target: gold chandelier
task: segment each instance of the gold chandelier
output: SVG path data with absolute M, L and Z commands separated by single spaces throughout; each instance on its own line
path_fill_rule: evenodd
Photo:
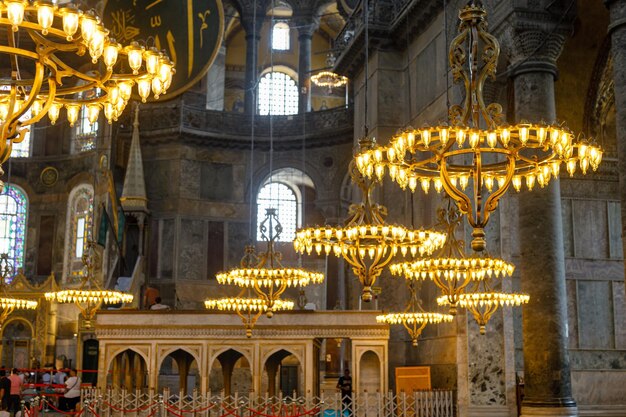
M 439 208 L 437 212 L 438 220 L 438 226 L 447 231 L 447 239 L 443 247 L 429 257 L 390 265 L 390 270 L 393 275 L 403 276 L 409 280 L 418 280 L 431 279 L 441 291 L 450 308 L 450 314 L 455 315 L 457 311 L 457 306 L 467 287 L 470 283 L 484 280 L 493 277 L 500 277 L 511 276 L 514 270 L 514 266 L 504 260 L 483 255 L 465 256 L 464 241 L 456 239 L 456 229 L 464 218 L 458 210 L 450 204 L 447 209 Z
M 387 212 L 386 207 L 373 202 L 372 193 L 376 181 L 361 175 L 352 162 L 349 168 L 352 180 L 361 190 L 363 201 L 358 204 L 352 204 L 349 209 L 350 216 L 343 227 L 324 226 L 304 229 L 297 231 L 293 246 L 297 252 L 310 254 L 314 251 L 319 255 L 323 253 L 327 255 L 331 253 L 338 257 L 343 257 L 349 264 L 363 286 L 362 300 L 368 302 L 372 300 L 372 287 L 379 276 L 396 254 L 415 256 L 427 255 L 444 244 L 446 238 L 445 234 L 426 230 L 409 230 L 403 226 L 386 224 L 385 219 Z M 361 140 L 361 146 L 366 147 L 372 143 L 372 139 L 366 138 Z
M 329 89 L 342 87 L 348 83 L 348 78 L 344 76 L 340 75 L 329 70 L 322 70 L 311 77 L 311 82 L 316 85 L 320 87 L 325 87 Z M 326 60 L 326 66 L 329 68 L 333 68 L 335 63 L 335 58 L 333 54 L 329 53 Z
M 563 163 L 571 177 L 579 166 L 584 175 L 590 169 L 596 170 L 602 159 L 602 148 L 583 140 L 576 140 L 571 132 L 562 125 L 523 122 L 515 125 L 503 125 L 502 107 L 498 103 L 485 104 L 483 97 L 483 84 L 489 78 L 494 80 L 500 50 L 498 42 L 487 30 L 486 12 L 483 7 L 472 2 L 460 11 L 459 35 L 450 43 L 449 62 L 455 83 L 463 81 L 466 90 L 463 104 L 452 106 L 449 110 L 450 125 L 445 124 L 419 129 L 410 128 L 394 136 L 386 146 L 363 150 L 356 158 L 357 167 L 362 174 L 370 178 L 382 179 L 386 174 L 403 189 L 415 190 L 420 187 L 426 194 L 432 185 L 438 193 L 443 190 L 456 201 L 461 212 L 467 215 L 468 220 L 473 229 L 471 246 L 477 252 L 485 249 L 484 229 L 492 212 L 496 209 L 500 198 L 512 184 L 515 191 L 520 191 L 524 182 L 529 191 L 537 184 L 544 188 L 552 178 L 558 179 Z M 485 63 L 479 70 L 480 61 Z
M 405 327 L 411 338 L 413 347 L 418 346 L 418 340 L 423 330 L 427 324 L 438 324 L 444 322 L 452 322 L 453 316 L 449 314 L 443 314 L 436 312 L 428 312 L 424 311 L 417 293 L 414 282 L 410 281 L 408 283 L 410 298 L 406 308 L 402 313 L 389 313 L 376 316 L 377 323 L 384 323 L 392 325 L 401 324 Z
M 7 279 L 13 275 L 14 270 L 9 260 L 7 253 L 0 254 L 0 276 L 2 280 L 0 284 L 2 291 L 2 296 L 0 296 L 0 329 L 7 318 L 13 311 L 22 309 L 26 310 L 30 309 L 33 310 L 37 308 L 38 302 L 33 300 L 23 299 L 11 297 L 11 296 L 7 288 Z
M 95 270 L 96 264 L 100 262 L 100 258 L 97 253 L 95 242 L 89 241 L 87 244 L 87 251 L 83 255 L 82 260 L 85 270 L 81 284 L 77 289 L 68 289 L 52 292 L 48 292 L 44 294 L 46 300 L 61 303 L 75 303 L 83 316 L 85 328 L 93 328 L 93 320 L 98 309 L 105 305 L 124 303 L 131 303 L 134 295 L 114 290 L 108 290 L 102 289 L 95 277 Z
M 95 123 L 102 109 L 109 123 L 117 119 L 124 109 L 136 84 L 138 94 L 144 102 L 152 92 L 156 99 L 169 88 L 174 71 L 173 64 L 165 53 L 152 48 L 147 49 L 134 42 L 124 48 L 112 38 L 93 12 L 82 12 L 70 4 L 60 8 L 47 0 L 32 2 L 25 0 L 5 0 L 0 3 L 0 26 L 6 35 L 6 41 L 0 43 L 0 53 L 9 59 L 11 66 L 11 78 L 0 79 L 0 118 L 2 129 L 0 144 L 0 163 L 5 162 L 10 155 L 12 144 L 21 142 L 29 126 L 39 121 L 47 114 L 52 124 L 56 122 L 63 107 L 66 111 L 67 119 L 72 127 L 79 118 L 80 112 L 86 112 L 86 116 L 91 124 Z
M 282 232 L 282 226 L 279 222 L 276 209 L 269 207 L 266 211 L 266 216 L 259 226 L 262 238 L 267 242 L 267 250 L 258 256 L 254 252 L 254 246 L 246 247 L 246 253 L 240 267 L 217 275 L 217 281 L 221 284 L 232 284 L 246 288 L 253 288 L 258 296 L 266 302 L 265 312 L 268 318 L 272 318 L 274 310 L 279 310 L 278 306 L 281 296 L 288 287 L 302 287 L 312 284 L 318 284 L 324 281 L 324 274 L 299 268 L 284 268 L 281 262 L 282 254 L 276 250 L 275 244 Z
M 250 338 L 252 335 L 252 330 L 262 313 L 267 313 L 268 309 L 268 304 L 266 299 L 260 298 L 254 298 L 246 297 L 246 288 L 235 297 L 205 300 L 205 307 L 208 309 L 217 309 L 221 311 L 231 311 L 236 313 L 241 319 L 245 327 L 246 337 Z M 295 307 L 293 301 L 287 300 L 282 300 L 278 299 L 272 304 L 272 311 L 280 311 L 291 310 Z
M 527 294 L 494 292 L 491 285 L 491 279 L 488 279 L 476 282 L 475 287 L 471 291 L 459 295 L 458 305 L 469 310 L 480 327 L 480 334 L 484 335 L 486 332 L 486 325 L 492 316 L 500 306 L 518 306 L 528 303 L 530 298 Z M 437 298 L 438 305 L 450 305 L 448 297 L 442 296 Z

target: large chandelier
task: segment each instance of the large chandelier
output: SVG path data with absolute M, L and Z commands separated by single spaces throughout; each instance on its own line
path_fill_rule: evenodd
M 329 70 L 322 70 L 311 77 L 311 82 L 317 86 L 321 87 L 325 87 L 329 89 L 342 87 L 348 83 L 348 78 Z M 330 52 L 327 56 L 326 63 L 327 68 L 333 68 L 335 63 L 335 56 Z
M 331 253 L 338 257 L 343 257 L 349 264 L 363 286 L 362 300 L 368 302 L 372 300 L 372 287 L 379 276 L 396 254 L 415 256 L 427 255 L 437 248 L 442 246 L 446 238 L 445 234 L 426 230 L 410 230 L 400 225 L 392 225 L 385 223 L 387 208 L 373 201 L 372 193 L 376 180 L 362 176 L 351 162 L 349 169 L 353 183 L 357 185 L 362 194 L 362 203 L 352 204 L 349 209 L 350 216 L 343 227 L 327 226 L 308 228 L 297 231 L 294 245 L 296 252 L 311 254 L 314 250 L 318 255 Z M 361 146 L 366 147 L 372 143 L 372 139 L 366 138 L 361 140 Z
M 93 327 L 93 320 L 98 309 L 105 305 L 109 305 L 123 303 L 131 303 L 134 295 L 114 290 L 107 290 L 102 288 L 95 278 L 95 267 L 100 262 L 100 258 L 97 253 L 95 242 L 89 241 L 87 245 L 87 250 L 82 259 L 85 271 L 81 285 L 75 289 L 66 289 L 53 292 L 48 292 L 44 294 L 46 300 L 62 303 L 73 303 L 77 305 L 84 319 L 83 323 L 84 327 L 89 329 Z
M 504 260 L 483 255 L 466 256 L 464 248 L 465 242 L 456 238 L 456 229 L 464 218 L 455 206 L 450 205 L 447 209 L 442 207 L 437 210 L 438 226 L 447 232 L 447 239 L 443 247 L 436 251 L 432 256 L 411 261 L 389 265 L 392 275 L 404 276 L 408 280 L 418 280 L 431 279 L 442 292 L 442 296 L 450 307 L 450 314 L 455 315 L 457 311 L 457 307 L 467 287 L 470 283 L 484 280 L 493 277 L 500 277 L 511 276 L 514 270 L 514 266 Z
M 423 330 L 427 324 L 438 324 L 444 322 L 452 322 L 453 316 L 449 314 L 443 314 L 436 312 L 426 312 L 423 308 L 413 281 L 409 281 L 408 284 L 410 294 L 410 298 L 406 308 L 402 313 L 389 313 L 376 316 L 377 322 L 384 323 L 392 325 L 401 324 L 405 327 L 411 338 L 413 347 L 418 346 L 418 340 Z
M 437 192 L 443 190 L 456 201 L 460 210 L 466 215 L 473 229 L 471 246 L 476 251 L 483 251 L 486 245 L 484 229 L 492 212 L 497 208 L 498 202 L 511 184 L 516 191 L 520 191 L 524 182 L 529 191 L 537 184 L 544 188 L 552 178 L 558 178 L 563 163 L 571 176 L 579 166 L 584 175 L 590 169 L 596 170 L 602 158 L 602 150 L 597 146 L 584 140 L 576 140 L 572 132 L 562 125 L 523 122 L 515 125 L 503 125 L 502 107 L 498 103 L 485 104 L 483 97 L 483 84 L 489 78 L 494 80 L 500 50 L 498 42 L 487 30 L 486 10 L 478 4 L 471 2 L 460 13 L 459 35 L 452 41 L 449 51 L 449 62 L 455 83 L 463 81 L 465 88 L 465 98 L 461 104 L 449 108 L 449 124 L 417 129 L 409 128 L 393 137 L 387 146 L 365 149 L 355 158 L 359 171 L 366 176 L 381 179 L 387 174 L 402 188 L 414 191 L 420 187 L 425 193 L 433 186 Z
M 471 312 L 480 329 L 480 334 L 484 335 L 486 332 L 486 325 L 490 319 L 500 306 L 518 306 L 528 303 L 530 298 L 527 294 L 497 292 L 492 289 L 491 283 L 492 279 L 486 279 L 475 283 L 475 287 L 470 291 L 459 295 L 458 305 L 467 309 Z M 450 305 L 448 297 L 442 296 L 437 298 L 438 305 Z
M 11 296 L 7 288 L 7 279 L 13 276 L 14 270 L 9 260 L 7 253 L 0 254 L 0 276 L 2 280 L 0 283 L 0 287 L 2 288 L 2 294 L 0 297 L 0 329 L 9 315 L 16 310 L 20 310 L 22 309 L 26 310 L 30 309 L 33 310 L 37 308 L 38 302 L 33 300 L 23 299 L 11 297 Z
M 173 64 L 165 53 L 152 48 L 147 49 L 136 42 L 124 47 L 108 36 L 109 32 L 92 12 L 82 12 L 70 4 L 61 8 L 46 0 L 34 2 L 23 0 L 5 0 L 0 3 L 0 26 L 6 36 L 0 44 L 0 54 L 8 58 L 11 66 L 11 76 L 0 80 L 0 119 L 2 128 L 0 144 L 0 163 L 5 162 L 10 155 L 12 144 L 21 142 L 30 125 L 39 121 L 47 114 L 53 125 L 58 119 L 61 109 L 65 108 L 69 124 L 73 126 L 79 119 L 80 111 L 85 112 L 91 125 L 97 121 L 99 113 L 103 111 L 109 123 L 117 119 L 124 109 L 136 84 L 138 94 L 144 102 L 152 92 L 156 99 L 169 88 L 174 70 Z
M 247 247 L 246 254 L 249 258 L 242 260 L 242 266 L 217 275 L 217 281 L 221 284 L 232 284 L 246 288 L 253 288 L 259 298 L 265 300 L 265 312 L 268 318 L 272 318 L 274 310 L 279 310 L 280 297 L 288 287 L 303 287 L 312 284 L 320 284 L 324 279 L 324 274 L 299 268 L 286 268 L 281 264 L 282 254 L 274 247 L 282 231 L 282 226 L 279 222 L 276 209 L 269 207 L 266 211 L 266 216 L 259 226 L 262 238 L 267 242 L 267 250 L 258 255 L 254 254 L 253 247 Z
M 230 311 L 234 312 L 240 317 L 245 328 L 246 337 L 251 338 L 253 329 L 260 316 L 268 311 L 268 305 L 267 300 L 260 298 L 251 298 L 249 294 L 246 296 L 246 289 L 244 289 L 235 297 L 226 297 L 218 299 L 213 299 L 205 300 L 205 307 L 208 309 L 216 309 L 222 311 Z M 279 300 L 274 301 L 272 308 L 273 311 L 277 311 L 292 310 L 294 306 L 294 302 L 289 300 Z

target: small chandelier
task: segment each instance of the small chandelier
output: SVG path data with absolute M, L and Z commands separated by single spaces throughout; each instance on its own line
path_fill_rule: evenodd
M 251 298 L 245 296 L 246 288 L 236 297 L 204 300 L 206 309 L 216 309 L 222 311 L 233 311 L 240 317 L 244 325 L 247 339 L 252 336 L 252 330 L 261 314 L 268 312 L 268 304 L 266 299 L 260 298 Z M 283 300 L 277 299 L 272 305 L 272 311 L 280 311 L 291 310 L 295 307 L 293 301 L 287 300 Z
M 529 191 L 537 184 L 544 188 L 552 178 L 558 179 L 562 163 L 572 177 L 578 166 L 584 175 L 590 169 L 596 170 L 602 159 L 602 148 L 583 140 L 576 140 L 571 132 L 562 125 L 523 122 L 515 125 L 503 125 L 502 107 L 498 103 L 484 104 L 483 86 L 486 79 L 495 79 L 500 48 L 497 39 L 487 32 L 486 11 L 481 5 L 473 1 L 460 11 L 459 35 L 452 41 L 449 51 L 449 62 L 455 83 L 463 81 L 466 90 L 463 103 L 449 108 L 450 124 L 418 129 L 409 128 L 393 137 L 387 146 L 363 150 L 356 158 L 357 167 L 364 176 L 382 179 L 386 174 L 403 189 L 415 190 L 420 187 L 426 194 L 432 185 L 438 193 L 443 189 L 454 200 L 473 228 L 471 247 L 476 251 L 483 251 L 486 245 L 484 229 L 492 212 L 497 208 L 499 200 L 511 184 L 516 191 L 520 191 L 524 182 Z M 480 60 L 485 64 L 479 69 Z
M 328 70 L 322 70 L 311 77 L 311 82 L 317 86 L 321 87 L 325 87 L 329 89 L 342 87 L 348 83 L 348 78 Z M 327 56 L 326 63 L 327 68 L 333 68 L 335 63 L 335 56 L 330 52 Z
M 311 254 L 314 250 L 319 255 L 332 253 L 338 257 L 343 257 L 349 264 L 363 286 L 362 300 L 368 302 L 372 300 L 372 287 L 379 276 L 396 254 L 415 256 L 427 255 L 444 244 L 446 238 L 445 234 L 426 230 L 409 230 L 403 226 L 386 224 L 384 220 L 387 214 L 387 207 L 373 202 L 372 193 L 376 181 L 361 175 L 352 162 L 349 169 L 352 181 L 361 190 L 363 201 L 358 204 L 352 204 L 349 209 L 350 216 L 343 227 L 324 226 L 304 229 L 297 231 L 293 246 L 297 252 Z M 361 140 L 361 146 L 366 147 L 372 143 L 372 139 L 366 138 Z
M 79 120 L 80 111 L 87 112 L 87 118 L 91 124 L 95 123 L 102 109 L 109 123 L 118 118 L 131 96 L 133 86 L 137 84 L 137 93 L 144 102 L 152 92 L 155 99 L 168 90 L 174 72 L 173 63 L 165 53 L 152 48 L 147 49 L 134 42 L 124 48 L 110 37 L 108 31 L 93 12 L 83 12 L 70 4 L 60 8 L 48 0 L 33 2 L 26 0 L 8 0 L 0 3 L 0 13 L 6 17 L 0 20 L 0 26 L 8 36 L 0 44 L 0 53 L 8 58 L 11 64 L 11 77 L 0 81 L 0 118 L 1 124 L 0 163 L 5 162 L 10 155 L 12 144 L 21 142 L 30 125 L 39 121 L 47 114 L 52 124 L 57 121 L 61 109 L 65 108 L 71 127 Z M 22 117 L 30 112 L 30 119 Z
M 81 284 L 78 289 L 68 289 L 52 292 L 48 292 L 44 294 L 46 300 L 61 303 L 73 303 L 77 305 L 84 319 L 83 325 L 88 329 L 93 327 L 93 320 L 97 311 L 103 305 L 107 305 L 132 302 L 134 295 L 118 291 L 102 289 L 95 277 L 95 268 L 100 259 L 96 251 L 96 243 L 90 240 L 87 244 L 87 250 L 82 259 L 85 271 Z
M 414 282 L 410 281 L 408 284 L 410 294 L 410 298 L 406 309 L 401 313 L 389 313 L 376 316 L 377 322 L 384 323 L 392 325 L 401 324 L 406 328 L 412 341 L 412 346 L 417 347 L 419 338 L 423 330 L 427 324 L 438 324 L 444 322 L 451 322 L 454 316 L 447 314 L 443 314 L 436 312 L 425 312 L 418 297 Z
M 11 297 L 8 291 L 6 282 L 9 277 L 13 276 L 14 270 L 11 264 L 7 253 L 0 254 L 0 276 L 2 280 L 0 286 L 2 289 L 2 296 L 0 296 L 0 329 L 9 315 L 16 310 L 33 310 L 37 308 L 39 302 L 32 300 L 15 298 Z
M 480 335 L 486 334 L 486 325 L 492 316 L 500 306 L 519 306 L 529 302 L 530 297 L 526 294 L 494 292 L 490 283 L 492 279 L 488 279 L 476 282 L 475 287 L 470 291 L 459 296 L 458 305 L 469 310 L 480 327 Z M 437 297 L 437 301 L 439 305 L 449 305 L 449 299 L 445 296 Z
M 501 259 L 487 256 L 465 256 L 464 241 L 456 239 L 456 229 L 464 218 L 455 206 L 449 204 L 448 209 L 439 208 L 437 212 L 438 218 L 438 226 L 447 231 L 447 239 L 443 247 L 429 257 L 413 261 L 394 264 L 390 265 L 390 270 L 393 275 L 403 276 L 409 280 L 431 279 L 441 291 L 450 308 L 449 314 L 455 315 L 457 311 L 457 305 L 469 284 L 493 277 L 500 277 L 511 276 L 514 270 L 514 266 Z
M 274 310 L 279 310 L 278 306 L 279 298 L 288 287 L 302 287 L 312 284 L 318 284 L 324 281 L 324 274 L 299 268 L 284 268 L 281 262 L 282 254 L 276 250 L 275 244 L 282 232 L 282 226 L 279 221 L 276 209 L 269 207 L 266 211 L 266 216 L 259 226 L 262 238 L 267 242 L 267 250 L 257 256 L 254 252 L 254 247 L 247 247 L 242 266 L 219 274 L 216 277 L 219 284 L 232 284 L 246 288 L 253 288 L 258 296 L 266 302 L 265 312 L 268 318 L 272 318 Z

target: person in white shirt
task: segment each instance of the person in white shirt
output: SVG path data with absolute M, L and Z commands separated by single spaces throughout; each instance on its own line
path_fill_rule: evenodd
M 0 417 L 10 417 L 11 415 L 9 411 L 7 411 L 6 406 L 2 403 L 0 406 Z
M 69 373 L 69 378 L 65 382 L 66 387 L 64 395 L 61 400 L 61 410 L 66 411 L 75 411 L 76 405 L 80 401 L 81 393 L 81 382 L 80 378 L 78 378 L 76 369 L 71 369 Z
M 150 310 L 169 310 L 170 308 L 169 306 L 161 303 L 162 300 L 161 297 L 157 297 L 155 300 L 155 304 L 153 304 L 150 308 Z

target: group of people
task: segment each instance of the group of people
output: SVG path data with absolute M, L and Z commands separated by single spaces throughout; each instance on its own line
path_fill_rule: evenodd
M 0 417 L 8 417 L 12 415 L 16 417 L 21 417 L 21 404 L 23 399 L 26 406 L 29 406 L 30 400 L 39 394 L 37 387 L 43 387 L 42 392 L 46 394 L 50 397 L 58 396 L 58 408 L 62 411 L 68 411 L 75 410 L 81 395 L 81 381 L 75 369 L 69 370 L 69 375 L 62 371 L 51 372 L 46 370 L 41 375 L 40 384 L 34 384 L 35 381 L 30 381 L 27 375 L 19 372 L 17 368 L 13 368 L 8 376 L 6 369 L 0 368 Z

